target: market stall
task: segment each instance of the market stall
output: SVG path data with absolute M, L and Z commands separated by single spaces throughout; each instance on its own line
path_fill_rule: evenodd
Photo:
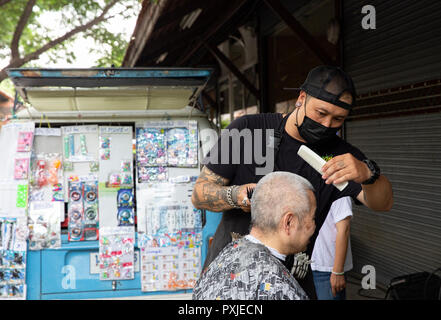
M 114 69 L 10 69 L 8 73 L 19 93 L 32 107 L 20 112 L 14 121 L 2 127 L 0 133 L 0 146 L 3 150 L 0 165 L 0 218 L 1 234 L 0 299 L 65 299 L 104 298 L 166 294 L 189 294 L 199 275 L 206 254 L 209 237 L 213 234 L 220 218 L 218 214 L 195 209 L 191 202 L 192 189 L 201 167 L 201 160 L 215 142 L 210 136 L 212 127 L 205 113 L 192 107 L 211 74 L 211 70 L 199 69 Z

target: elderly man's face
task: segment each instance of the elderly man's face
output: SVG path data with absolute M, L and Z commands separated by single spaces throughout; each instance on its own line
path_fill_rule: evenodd
M 292 240 L 293 247 L 296 249 L 294 253 L 305 251 L 309 242 L 310 238 L 314 233 L 316 227 L 315 222 L 316 200 L 314 195 L 312 191 L 308 191 L 310 200 L 312 204 L 311 209 L 308 215 L 304 218 L 302 222 L 299 226 L 296 232 L 296 236 Z

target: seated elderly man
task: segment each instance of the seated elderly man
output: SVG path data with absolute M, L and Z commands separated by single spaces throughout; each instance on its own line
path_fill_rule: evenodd
M 228 244 L 202 274 L 198 280 L 193 290 L 193 300 L 233 299 L 244 300 L 275 299 L 308 299 L 307 295 L 283 264 L 285 257 L 305 250 L 310 238 L 315 230 L 315 219 L 316 202 L 312 185 L 305 179 L 295 174 L 287 172 L 274 172 L 267 175 L 260 180 L 255 189 L 251 201 L 251 229 L 249 234 Z

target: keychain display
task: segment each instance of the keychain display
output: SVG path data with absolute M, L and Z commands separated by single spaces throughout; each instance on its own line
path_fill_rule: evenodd
M 132 189 L 121 189 L 119 190 L 118 191 L 117 200 L 118 204 L 118 207 L 133 207 L 133 194 Z
M 99 240 L 99 254 L 100 280 L 123 280 L 134 279 L 134 249 L 135 235 L 133 227 L 103 227 L 101 230 Z
M 9 299 L 26 299 L 26 286 L 25 282 L 26 264 L 26 242 L 27 232 L 26 221 L 24 220 L 13 218 L 0 218 L 0 300 Z
M 98 204 L 98 182 L 95 180 L 87 180 L 83 181 L 70 181 L 69 184 L 68 221 L 68 237 L 69 241 L 77 241 L 98 240 L 99 217 Z
M 83 195 L 84 203 L 83 201 L 84 209 L 84 240 L 98 240 L 98 181 L 87 181 L 83 183 Z
M 113 188 L 128 187 L 132 187 L 133 185 L 133 179 L 132 166 L 131 161 L 127 160 L 123 160 L 121 163 L 121 171 L 119 172 L 113 172 L 109 174 L 108 182 L 107 183 L 107 187 Z
M 110 158 L 110 149 L 111 137 L 101 137 L 100 135 L 100 147 L 99 151 L 100 159 L 103 160 L 109 160 Z
M 132 189 L 119 189 L 117 196 L 117 204 L 118 212 L 117 214 L 118 226 L 133 226 L 135 222 L 135 215 L 133 205 L 133 193 Z
M 126 159 L 121 161 L 121 186 L 126 187 L 132 187 L 133 185 L 133 178 L 132 161 L 131 159 L 129 160 Z

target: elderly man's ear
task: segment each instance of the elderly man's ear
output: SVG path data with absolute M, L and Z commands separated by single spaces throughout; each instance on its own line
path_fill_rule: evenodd
M 281 221 L 283 229 L 287 235 L 291 235 L 291 231 L 292 232 L 298 229 L 299 223 L 299 221 L 298 216 L 291 212 L 286 212 L 281 220 Z

